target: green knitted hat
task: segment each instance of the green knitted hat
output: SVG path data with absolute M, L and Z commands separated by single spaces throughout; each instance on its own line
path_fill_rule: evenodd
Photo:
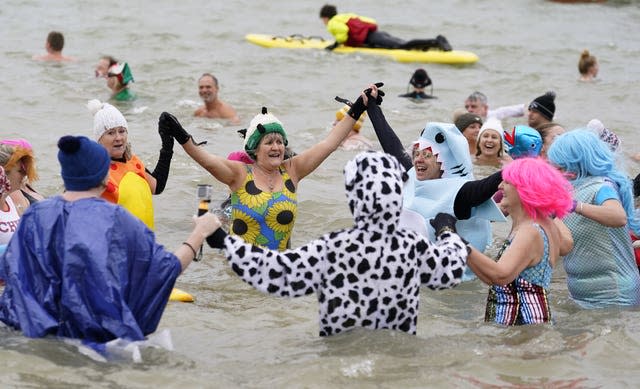
M 262 113 L 255 116 L 251 121 L 248 128 L 246 130 L 244 146 L 245 151 L 255 160 L 255 152 L 263 136 L 269 133 L 278 133 L 283 137 L 284 145 L 287 146 L 288 142 L 287 137 L 281 122 L 273 115 L 268 113 L 266 107 L 262 107 Z

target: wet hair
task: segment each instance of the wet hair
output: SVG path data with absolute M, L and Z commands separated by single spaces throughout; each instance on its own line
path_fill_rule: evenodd
M 615 156 L 608 144 L 599 139 L 599 137 L 590 130 L 585 128 L 581 128 L 564 133 L 557 137 L 547 152 L 547 157 L 550 162 L 568 172 L 576 174 L 576 182 L 589 177 L 596 176 L 608 178 L 616 184 L 618 193 L 627 216 L 628 225 L 636 234 L 640 232 L 640 225 L 634 216 L 634 203 L 631 183 L 626 173 L 617 170 Z
M 474 101 L 478 101 L 484 105 L 488 105 L 488 100 L 486 95 L 481 92 L 477 91 L 475 91 L 467 97 L 467 100 Z
M 588 50 L 585 49 L 581 54 L 578 64 L 578 69 L 580 73 L 580 74 L 585 75 L 589 70 L 592 67 L 597 63 L 597 61 L 596 57 L 590 54 Z
M 566 178 L 554 167 L 541 158 L 524 157 L 517 159 L 505 166 L 502 172 L 503 180 L 516 188 L 523 208 L 534 221 L 544 217 L 556 216 L 561 218 L 569 213 L 573 203 L 572 187 Z
M 106 56 L 102 56 L 101 59 L 107 60 L 109 64 L 108 67 L 109 68 L 114 65 L 118 63 L 118 62 L 113 56 L 105 55 Z
M 333 5 L 326 4 L 321 8 L 320 13 L 320 18 L 326 17 L 330 19 L 337 14 L 337 8 Z
M 52 50 L 57 51 L 62 51 L 62 50 L 64 46 L 64 38 L 63 34 L 57 31 L 52 31 L 48 34 L 47 39 L 47 41 Z
M 199 80 L 200 80 L 205 77 L 209 77 L 213 80 L 216 87 L 217 88 L 219 88 L 219 85 L 218 80 L 213 74 L 209 73 L 204 73 L 200 76 Z
M 536 129 L 540 134 L 544 142 L 546 137 L 548 136 L 549 130 L 550 129 L 554 127 L 559 127 L 564 129 L 565 128 L 561 125 L 555 122 L 551 122 L 543 124 L 537 128 Z

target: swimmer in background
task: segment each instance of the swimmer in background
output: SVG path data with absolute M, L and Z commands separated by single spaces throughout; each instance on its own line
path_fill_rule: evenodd
M 467 112 L 478 114 L 485 122 L 487 118 L 492 117 L 502 120 L 507 118 L 524 116 L 525 112 L 525 108 L 524 104 L 519 104 L 501 107 L 494 109 L 489 109 L 488 98 L 483 92 L 475 91 L 467 97 L 464 103 L 464 107 Z
M 48 35 L 45 44 L 45 49 L 48 53 L 43 55 L 33 57 L 34 60 L 42 61 L 59 62 L 66 62 L 75 61 L 75 58 L 63 55 L 62 52 L 64 45 L 64 37 L 62 33 L 57 31 L 51 31 Z
M 128 63 L 122 62 L 110 66 L 107 72 L 107 85 L 112 92 L 111 98 L 118 101 L 130 101 L 135 100 L 137 96 L 129 87 L 134 80 Z
M 460 132 L 464 135 L 466 140 L 468 144 L 469 154 L 474 157 L 477 151 L 476 146 L 480 131 L 482 127 L 483 123 L 482 118 L 478 115 L 470 112 L 466 112 L 458 116 L 454 119 L 454 123 Z
M 546 154 L 554 140 L 560 135 L 567 131 L 562 126 L 555 122 L 550 122 L 540 126 L 536 129 L 542 137 L 543 144 L 540 152 L 540 156 L 546 159 Z
M 360 134 L 360 131 L 367 113 L 365 111 L 355 123 L 347 136 L 340 145 L 341 148 L 347 151 L 362 150 L 373 150 L 373 143 L 367 138 Z M 342 120 L 349 110 L 349 106 L 345 105 L 336 112 L 336 120 L 332 124 L 332 128 L 339 122 Z
M 106 78 L 109 70 L 112 66 L 116 65 L 118 62 L 114 57 L 106 55 L 101 57 L 96 65 L 94 70 L 96 78 Z
M 194 116 L 216 119 L 227 119 L 231 125 L 237 125 L 241 123 L 240 119 L 236 113 L 235 109 L 230 105 L 218 98 L 219 86 L 217 78 L 213 75 L 209 73 L 204 73 L 200 78 L 198 82 L 199 94 L 204 103 L 204 105 L 200 107 L 194 112 Z
M 419 67 L 413 74 L 409 82 L 409 86 L 407 88 L 407 93 L 399 95 L 399 97 L 402 97 L 420 100 L 421 99 L 428 99 L 437 98 L 433 94 L 433 86 L 432 81 L 425 70 Z M 428 86 L 431 86 L 431 95 L 424 93 L 424 89 Z M 408 90 L 413 87 L 412 91 Z
M 578 69 L 580 74 L 579 81 L 586 82 L 590 82 L 595 81 L 599 70 L 599 64 L 595 56 L 591 55 L 589 51 L 585 49 L 581 54 L 578 65 Z

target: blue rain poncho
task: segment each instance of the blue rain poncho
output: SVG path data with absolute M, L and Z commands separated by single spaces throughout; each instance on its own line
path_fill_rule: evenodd
M 140 340 L 156 330 L 174 284 L 182 269 L 178 258 L 155 242 L 154 234 L 140 221 L 123 208 L 96 198 L 91 198 L 68 202 L 58 196 L 31 205 L 21 219 L 19 226 L 0 261 L 1 273 L 5 278 L 6 286 L 0 300 L 0 320 L 10 326 L 20 330 L 28 337 L 56 336 L 81 339 L 93 342 L 105 342 L 118 338 L 129 340 Z

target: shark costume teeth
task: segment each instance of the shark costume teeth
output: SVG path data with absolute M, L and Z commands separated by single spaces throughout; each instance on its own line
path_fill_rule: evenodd
M 468 143 L 454 124 L 438 122 L 427 123 L 418 140 L 413 142 L 413 146 L 422 150 L 430 147 L 432 152 L 436 157 L 437 162 L 441 163 L 441 169 L 443 172 L 442 178 L 458 177 L 462 178 L 473 179 L 472 164 L 468 149 Z
M 414 144 L 421 149 L 430 147 L 437 161 L 441 163 L 442 176 L 438 179 L 417 181 L 414 166 L 407 172 L 408 177 L 403 194 L 403 201 L 404 207 L 422 216 L 430 238 L 435 240 L 435 233 L 428 223 L 429 219 L 434 217 L 439 211 L 454 214 L 454 201 L 461 187 L 467 182 L 474 179 L 472 171 L 472 164 L 466 139 L 455 125 L 448 123 L 430 122 L 426 125 L 419 138 Z M 484 251 L 491 241 L 492 233 L 490 221 L 507 221 L 494 201 L 490 199 L 473 208 L 470 219 L 458 220 L 456 226 L 458 233 L 480 251 Z M 463 281 L 471 280 L 476 277 L 471 270 L 467 269 L 463 277 Z M 409 217 L 406 211 L 401 218 L 401 224 L 405 223 L 402 218 Z

